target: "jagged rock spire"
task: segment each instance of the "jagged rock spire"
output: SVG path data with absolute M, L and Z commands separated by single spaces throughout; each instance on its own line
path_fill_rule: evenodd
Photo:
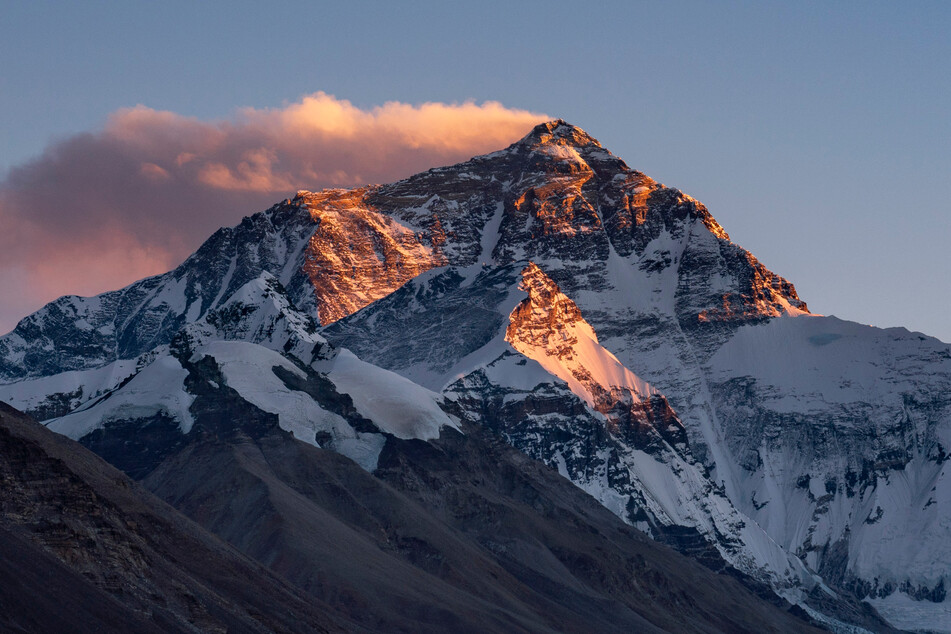
M 535 126 L 531 132 L 520 140 L 516 145 L 528 146 L 549 145 L 559 145 L 580 147 L 594 146 L 598 148 L 602 147 L 600 143 L 581 128 L 568 123 L 562 119 L 556 119 Z

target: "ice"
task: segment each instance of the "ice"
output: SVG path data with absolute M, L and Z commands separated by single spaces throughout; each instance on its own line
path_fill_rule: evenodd
M 273 367 L 280 367 L 302 378 L 306 376 L 303 371 L 277 352 L 258 345 L 237 341 L 215 341 L 194 351 L 197 358 L 207 354 L 217 361 L 228 386 L 236 390 L 244 399 L 265 411 L 278 415 L 280 428 L 293 433 L 295 438 L 320 447 L 315 438 L 316 431 L 326 431 L 340 438 L 356 438 L 355 431 L 341 416 L 324 409 L 305 392 L 289 389 L 273 371 Z
M 195 397 L 184 390 L 184 380 L 189 374 L 173 356 L 161 356 L 143 369 L 122 388 L 112 393 L 110 397 L 62 417 L 49 421 L 48 428 L 77 440 L 94 430 L 103 427 L 108 421 L 148 417 L 162 413 L 179 422 L 182 433 L 189 433 L 194 421 L 188 409 Z
M 362 361 L 346 349 L 342 349 L 332 360 L 316 362 L 313 368 L 325 373 L 340 391 L 349 394 L 360 414 L 371 420 L 381 429 L 401 439 L 416 438 L 426 440 L 439 437 L 441 428 L 447 426 L 458 430 L 458 424 L 439 407 L 442 397 L 397 374 Z
M 0 385 L 0 400 L 20 410 L 34 410 L 49 402 L 51 396 L 76 394 L 73 408 L 88 400 L 113 389 L 136 371 L 137 359 L 117 361 L 102 367 L 88 370 L 69 371 L 51 376 L 25 380 L 10 384 Z
M 951 601 L 947 600 L 941 603 L 935 603 L 928 601 L 917 601 L 902 592 L 895 592 L 885 598 L 870 598 L 866 599 L 879 613 L 895 627 L 907 631 L 920 632 L 951 633 Z

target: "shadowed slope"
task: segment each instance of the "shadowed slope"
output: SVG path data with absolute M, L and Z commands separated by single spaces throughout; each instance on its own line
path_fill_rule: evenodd
M 7 631 L 189 632 L 194 631 L 265 632 L 321 632 L 341 629 L 316 603 L 213 537 L 80 445 L 49 430 L 0 402 L 0 570 L 4 579 L 0 593 L 0 629 Z

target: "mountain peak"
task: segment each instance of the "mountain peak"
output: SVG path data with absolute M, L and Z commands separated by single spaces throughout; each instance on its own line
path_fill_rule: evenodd
M 582 129 L 569 123 L 562 119 L 556 119 L 535 126 L 531 132 L 519 141 L 519 145 L 535 146 L 548 145 L 558 145 L 580 147 L 594 146 L 600 148 L 601 144 Z

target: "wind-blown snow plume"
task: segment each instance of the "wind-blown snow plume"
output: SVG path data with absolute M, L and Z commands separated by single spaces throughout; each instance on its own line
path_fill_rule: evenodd
M 434 166 L 455 162 L 507 145 L 547 116 L 506 107 L 496 102 L 451 104 L 427 103 L 419 105 L 391 102 L 367 110 L 320 91 L 277 109 L 240 109 L 232 119 L 210 122 L 140 106 L 113 112 L 102 131 L 77 135 L 52 144 L 35 160 L 11 169 L 0 185 L 0 289 L 7 299 L 0 308 L 0 333 L 12 328 L 16 319 L 63 293 L 97 293 L 167 269 L 185 257 L 211 231 L 270 205 L 277 198 L 305 189 L 388 182 Z

